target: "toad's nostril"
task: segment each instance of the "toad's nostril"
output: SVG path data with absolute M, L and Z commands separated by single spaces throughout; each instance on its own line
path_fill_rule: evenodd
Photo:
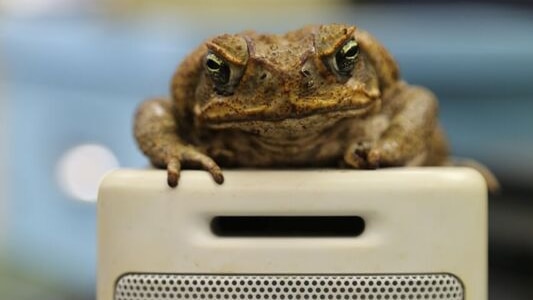
M 310 71 L 306 69 L 302 69 L 301 72 L 301 73 L 304 77 L 308 77 L 311 76 L 311 72 Z
M 260 76 L 261 81 L 262 80 L 266 79 L 267 75 L 268 74 L 264 73 Z

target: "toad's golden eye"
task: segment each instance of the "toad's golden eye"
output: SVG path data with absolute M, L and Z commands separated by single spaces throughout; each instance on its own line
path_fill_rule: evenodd
M 218 55 L 212 52 L 208 52 L 204 59 L 204 64 L 205 70 L 209 77 L 213 81 L 214 90 L 218 95 L 225 96 L 232 95 L 235 89 L 239 83 L 244 71 L 245 66 L 232 64 Z
M 225 85 L 230 81 L 231 70 L 227 63 L 222 59 L 213 53 L 208 53 L 205 59 L 205 66 L 208 73 L 215 84 L 216 85 Z
M 345 77 L 350 76 L 353 69 L 354 69 L 355 63 L 359 54 L 359 45 L 355 40 L 351 39 L 346 42 L 330 59 L 330 64 L 333 71 L 340 76 Z

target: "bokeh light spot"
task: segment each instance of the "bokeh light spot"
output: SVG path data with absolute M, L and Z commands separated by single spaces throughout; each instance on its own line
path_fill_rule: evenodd
M 60 158 L 57 167 L 58 184 L 67 195 L 77 200 L 88 201 L 92 202 L 96 200 L 100 182 L 104 175 L 110 170 L 118 168 L 119 164 L 117 159 L 111 150 L 104 146 L 95 144 L 83 144 L 70 149 Z

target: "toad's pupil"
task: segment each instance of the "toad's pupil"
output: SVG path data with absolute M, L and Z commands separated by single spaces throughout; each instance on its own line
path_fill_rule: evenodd
M 220 64 L 212 59 L 208 59 L 207 62 L 207 67 L 212 70 L 219 70 L 221 66 L 220 65 Z
M 353 59 L 358 53 L 358 46 L 356 45 L 352 45 L 345 53 L 345 57 L 349 59 Z
M 359 50 L 358 44 L 354 40 L 350 40 L 344 45 L 339 53 L 342 56 L 346 59 L 355 59 L 358 54 Z

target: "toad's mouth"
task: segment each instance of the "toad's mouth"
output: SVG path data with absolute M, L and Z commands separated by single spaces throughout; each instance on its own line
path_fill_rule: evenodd
M 248 109 L 232 109 L 227 106 L 221 106 L 217 113 L 212 113 L 208 110 L 202 111 L 196 110 L 199 121 L 206 126 L 210 128 L 217 129 L 244 127 L 248 125 L 255 126 L 266 123 L 279 125 L 297 122 L 302 123 L 308 123 L 329 120 L 337 120 L 343 118 L 358 117 L 367 115 L 377 111 L 381 108 L 381 100 L 378 98 L 364 106 L 358 105 L 340 105 L 299 109 L 294 106 L 283 109 L 273 109 L 266 106 L 261 106 Z

